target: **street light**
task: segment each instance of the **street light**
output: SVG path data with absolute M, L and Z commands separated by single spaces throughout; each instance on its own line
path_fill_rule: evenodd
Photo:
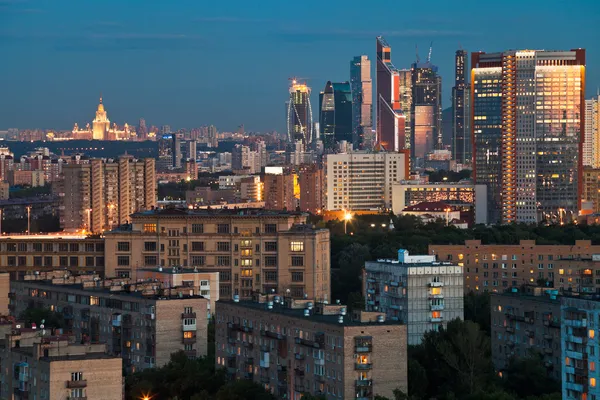
M 92 209 L 91 208 L 87 208 L 89 209 L 86 209 L 87 213 L 88 221 L 87 225 L 88 231 L 92 232 L 91 227 L 91 213 Z
M 445 209 L 446 213 L 446 225 L 449 226 L 449 212 L 452 210 L 449 208 L 447 208 Z
M 32 206 L 26 206 L 28 217 L 28 223 L 27 234 L 29 235 L 31 231 L 30 226 L 31 207 Z
M 2 223 L 3 213 L 3 209 L 0 208 L 0 235 L 2 235 Z
M 347 234 L 347 222 L 351 220 L 352 220 L 352 214 L 348 213 L 346 213 L 344 217 L 344 233 Z

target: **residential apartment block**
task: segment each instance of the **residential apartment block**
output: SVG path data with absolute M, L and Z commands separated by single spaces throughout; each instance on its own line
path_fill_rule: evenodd
M 526 287 L 524 291 L 514 288 L 502 293 L 492 293 L 490 298 L 491 318 L 491 338 L 492 360 L 497 371 L 502 372 L 507 368 L 512 357 L 525 357 L 533 350 L 543 355 L 543 361 L 549 376 L 558 381 L 562 379 L 561 372 L 562 363 L 561 348 L 561 336 L 560 301 L 557 290 L 534 287 Z
M 235 295 L 249 299 L 254 292 L 269 293 L 273 290 L 298 298 L 307 297 L 330 301 L 330 246 L 329 231 L 325 229 L 316 229 L 306 223 L 307 214 L 259 209 L 221 209 L 217 210 L 159 209 L 132 214 L 130 225 L 105 233 L 107 276 L 121 276 L 134 278 L 137 270 L 156 266 L 194 268 L 204 272 L 219 272 L 219 296 L 223 299 L 230 299 Z
M 352 315 L 346 315 L 346 306 L 315 303 L 311 300 L 295 300 L 272 295 L 271 297 L 259 296 L 253 301 L 221 301 L 217 303 L 216 336 L 216 367 L 226 367 L 230 378 L 249 379 L 261 384 L 279 398 L 299 400 L 303 394 L 321 395 L 328 399 L 373 399 L 375 395 L 393 397 L 393 389 L 407 390 L 407 353 L 406 326 L 385 319 L 384 314 L 363 311 Z
M 398 253 L 398 260 L 378 260 L 374 262 L 366 262 L 363 276 L 366 310 L 385 313 L 388 319 L 399 321 L 407 326 L 408 334 L 408 345 L 420 344 L 424 333 L 446 326 L 448 322 L 456 318 L 463 319 L 464 315 L 464 309 L 463 268 L 450 262 L 437 262 L 435 256 L 409 256 L 408 251 L 400 249 Z
M 77 342 L 92 343 L 106 343 L 109 354 L 122 357 L 124 367 L 131 372 L 149 367 L 162 366 L 168 362 L 172 353 L 182 350 L 191 358 L 207 355 L 207 333 L 209 300 L 199 295 L 193 288 L 181 287 L 169 287 L 153 280 L 130 283 L 120 279 L 102 280 L 92 275 L 62 277 L 58 276 L 31 275 L 29 280 L 11 282 L 10 296 L 13 315 L 19 315 L 29 307 L 43 307 L 62 314 L 67 324 L 65 331 L 72 332 Z
M 58 182 L 57 190 L 61 199 L 60 214 L 61 227 L 66 230 L 84 230 L 99 233 L 125 223 L 129 222 L 129 215 L 134 212 L 150 209 L 156 206 L 156 182 L 155 159 L 136 160 L 130 156 L 122 156 L 117 160 L 92 159 L 88 164 L 65 165 L 62 171 L 63 179 Z
M 482 244 L 480 240 L 466 240 L 464 245 L 429 245 L 429 254 L 436 256 L 438 260 L 455 262 L 460 266 L 464 267 L 464 292 L 503 291 L 511 287 L 540 282 L 553 282 L 556 287 L 573 283 L 563 277 L 561 281 L 557 260 L 573 258 L 590 258 L 595 254 L 600 254 L 600 246 L 591 244 L 590 240 L 577 240 L 574 245 L 536 245 L 535 240 L 521 240 L 519 244 L 510 245 L 498 244 Z
M 106 344 L 73 344 L 67 336 L 41 336 L 41 332 L 29 329 L 15 329 L 0 341 L 0 373 L 2 384 L 0 388 L 0 397 L 4 399 L 44 399 L 51 400 L 74 399 L 87 399 L 110 400 L 121 399 L 123 390 L 122 358 L 106 354 Z

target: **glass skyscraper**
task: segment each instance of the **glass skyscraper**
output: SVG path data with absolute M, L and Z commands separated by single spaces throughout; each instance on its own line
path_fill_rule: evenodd
M 457 50 L 455 57 L 455 81 L 452 90 L 452 156 L 457 163 L 468 164 L 472 163 L 471 141 L 471 137 L 469 125 L 470 119 L 469 91 L 468 70 L 468 56 L 466 50 Z
M 441 149 L 442 145 L 441 116 L 441 78 L 438 74 L 438 67 L 434 65 L 428 60 L 427 62 L 417 62 L 412 64 L 412 115 L 411 128 L 412 132 L 411 143 L 411 156 L 416 166 L 423 166 L 422 162 L 427 154 L 431 152 L 435 149 Z
M 310 98 L 311 88 L 304 83 L 299 83 L 295 78 L 289 88 L 289 99 L 287 103 L 287 116 L 288 140 L 291 144 L 297 141 L 301 141 L 305 147 L 314 140 L 312 130 L 313 126 L 312 113 Z
M 374 144 L 374 139 L 372 135 L 372 97 L 371 62 L 366 55 L 362 55 L 353 58 L 350 64 L 350 80 L 352 96 L 352 141 L 354 148 L 367 149 L 371 148 Z
M 320 95 L 319 108 L 320 112 L 319 121 L 322 137 L 325 147 L 331 149 L 335 147 L 335 144 L 343 140 L 352 143 L 353 136 L 352 127 L 352 97 L 350 83 L 346 82 L 339 83 L 328 81 L 324 90 Z

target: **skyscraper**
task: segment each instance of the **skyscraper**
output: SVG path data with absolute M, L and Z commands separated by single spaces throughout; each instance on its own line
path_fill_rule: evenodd
M 391 48 L 384 38 L 380 36 L 376 38 L 377 54 L 377 76 L 376 87 L 377 109 L 377 143 L 387 151 L 398 151 L 406 148 L 405 131 L 405 114 L 407 110 L 402 111 L 399 97 L 399 73 L 395 66 L 391 63 Z
M 319 108 L 320 112 L 319 119 L 322 130 L 322 139 L 326 148 L 333 149 L 335 144 L 343 140 L 352 143 L 353 136 L 352 133 L 352 99 L 351 88 L 349 82 L 335 83 L 328 81 L 324 90 L 320 95 Z
M 594 97 L 585 101 L 585 138 L 583 146 L 583 166 L 590 166 L 597 169 L 600 168 L 600 93 Z
M 468 56 L 466 50 L 457 50 L 455 57 L 455 83 L 452 89 L 452 155 L 455 161 L 462 164 L 470 164 L 472 156 L 471 151 L 471 141 L 469 125 L 470 120 L 469 93 L 469 83 L 467 75 L 468 73 Z
M 300 139 L 305 147 L 312 142 L 313 138 L 312 127 L 313 127 L 312 112 L 310 101 L 311 88 L 304 83 L 300 83 L 294 78 L 289 88 L 289 98 L 287 112 L 288 142 L 293 143 Z
M 175 168 L 181 168 L 181 157 L 182 159 L 181 150 L 181 139 L 180 134 L 174 133 L 172 135 L 172 147 L 171 151 L 172 157 L 172 167 Z
M 372 95 L 371 62 L 366 55 L 363 55 L 354 57 L 350 64 L 350 78 L 352 97 L 352 142 L 355 148 L 371 148 L 374 144 L 372 138 Z
M 140 118 L 137 132 L 137 136 L 138 140 L 146 140 L 148 137 L 148 130 L 147 128 L 145 119 L 141 118 Z
M 422 165 L 426 155 L 436 149 L 441 149 L 442 145 L 441 116 L 441 78 L 438 74 L 438 67 L 432 64 L 429 57 L 425 63 L 418 60 L 412 64 L 412 89 L 411 132 L 411 157 L 417 166 Z
M 471 74 L 472 128 L 474 163 L 474 177 L 477 184 L 487 184 L 490 203 L 490 222 L 537 222 L 544 219 L 569 220 L 577 215 L 582 183 L 582 153 L 584 116 L 585 50 L 579 49 L 568 51 L 510 51 L 502 53 L 473 53 Z

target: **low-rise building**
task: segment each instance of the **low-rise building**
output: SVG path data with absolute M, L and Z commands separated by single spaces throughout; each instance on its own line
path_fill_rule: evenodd
M 595 399 L 600 398 L 600 374 L 598 368 L 600 357 L 598 350 L 600 331 L 598 325 L 600 318 L 600 299 L 599 295 L 579 294 L 561 296 L 561 319 L 563 327 L 561 340 L 562 358 L 562 399 L 570 400 Z
M 207 355 L 207 334 L 209 301 L 192 289 L 184 287 L 168 287 L 160 282 L 151 281 L 128 283 L 123 280 L 101 280 L 94 275 L 80 276 L 52 277 L 32 275 L 31 280 L 11 281 L 11 303 L 14 307 L 13 315 L 19 315 L 29 307 L 47 308 L 62 315 L 66 323 L 65 331 L 73 334 L 78 342 L 107 343 L 108 353 L 123 358 L 124 367 L 129 371 L 164 365 L 169 362 L 172 353 L 182 350 L 191 358 Z
M 8 200 L 10 196 L 9 194 L 10 184 L 6 181 L 0 181 L 0 200 Z
M 450 320 L 464 318 L 464 311 L 463 268 L 450 262 L 438 262 L 435 257 L 426 255 L 410 256 L 406 250 L 400 249 L 398 253 L 398 260 L 378 260 L 374 262 L 366 262 L 363 276 L 365 305 L 367 311 L 380 312 L 385 313 L 388 319 L 399 321 L 407 325 L 408 335 L 408 344 L 415 345 L 420 343 L 424 334 L 429 331 L 445 327 Z
M 217 306 L 216 329 L 216 368 L 226 367 L 230 378 L 249 379 L 261 384 L 280 399 L 300 399 L 303 394 L 321 395 L 330 400 L 339 398 L 367 400 L 379 395 L 391 398 L 395 388 L 407 391 L 407 349 L 406 326 L 386 319 L 383 313 L 359 312 L 353 315 L 346 315 L 346 306 L 315 303 L 311 300 L 294 300 L 273 295 L 259 297 L 253 301 L 218 301 Z
M 43 336 L 41 332 L 29 329 L 15 329 L 0 342 L 0 373 L 2 384 L 0 388 L 0 397 L 4 399 L 46 399 L 51 400 L 74 399 L 88 399 L 110 400 L 121 399 L 123 390 L 122 358 L 106 354 L 106 344 L 74 344 L 65 336 Z
M 490 298 L 491 320 L 491 338 L 492 360 L 496 370 L 503 373 L 508 366 L 512 357 L 525 357 L 532 351 L 536 351 L 543 356 L 543 361 L 549 376 L 559 381 L 561 380 L 561 368 L 562 364 L 561 345 L 560 299 L 556 290 L 525 286 L 525 291 L 513 288 L 503 293 L 492 293 Z

